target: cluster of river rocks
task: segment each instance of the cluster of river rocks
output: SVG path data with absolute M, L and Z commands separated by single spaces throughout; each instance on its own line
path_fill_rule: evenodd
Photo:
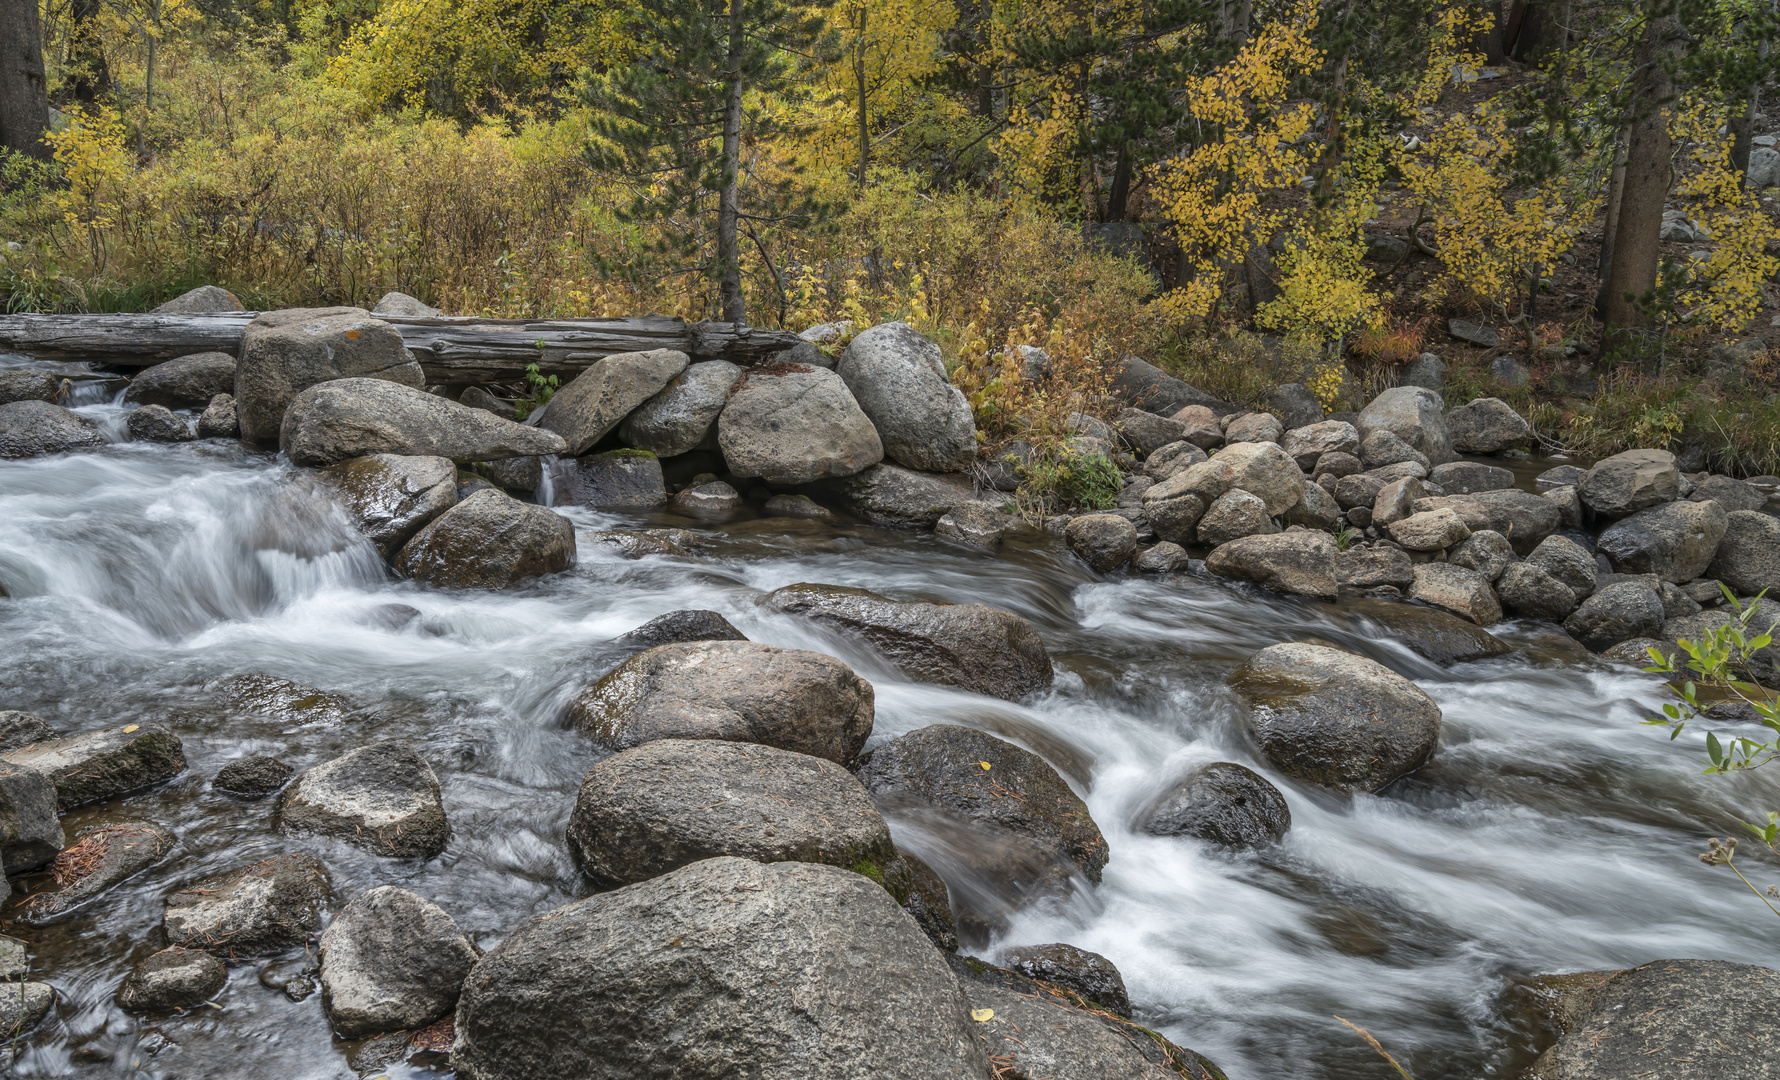
M 145 1014 L 202 1007 L 224 988 L 228 963 L 268 964 L 261 981 L 299 998 L 316 990 L 357 1067 L 445 1051 L 465 1080 L 601 1075 L 1222 1077 L 1214 1064 L 1132 1023 L 1125 987 L 1106 958 L 1059 943 L 1004 954 L 1005 968 L 958 955 L 960 929 L 943 879 L 893 842 L 882 811 L 923 809 L 1012 840 L 1003 876 L 1024 882 L 1029 902 L 1092 888 L 1109 858 L 1107 841 L 1067 779 L 1036 753 L 971 728 L 935 724 L 863 752 L 875 718 L 872 686 L 836 657 L 749 641 L 714 612 L 664 614 L 623 638 L 635 654 L 578 693 L 565 720 L 606 755 L 585 775 L 565 840 L 593 895 L 516 928 L 485 955 L 430 900 L 392 885 L 337 898 L 322 860 L 298 851 L 190 883 L 165 897 L 165 949 L 121 977 L 118 1003 Z M 812 341 L 752 370 L 667 350 L 609 356 L 583 371 L 525 422 L 489 387 L 432 388 L 389 324 L 358 308 L 268 312 L 249 325 L 238 357 L 204 353 L 153 367 L 130 382 L 128 429 L 138 441 L 232 438 L 281 450 L 332 495 L 399 574 L 438 588 L 504 588 L 574 564 L 576 529 L 531 497 L 548 482 L 558 504 L 673 510 L 710 522 L 755 501 L 766 514 L 824 518 L 834 507 L 876 523 L 931 527 L 954 541 L 992 548 L 1012 522 L 1000 511 L 1030 448 L 1013 446 L 980 463 L 971 413 L 932 344 L 901 323 L 865 329 L 836 358 Z M 1538 493 L 1516 490 L 1512 472 L 1456 455 L 1513 454 L 1532 440 L 1525 422 L 1495 398 L 1451 409 L 1424 387 L 1388 390 L 1355 416 L 1331 418 L 1288 392 L 1281 416 L 1232 409 L 1134 359 L 1116 383 L 1129 405 L 1111 426 L 1083 416 L 1077 451 L 1108 456 L 1129 475 L 1118 510 L 1062 520 L 1065 542 L 1096 571 L 1200 572 L 1187 548 L 1207 549 L 1203 571 L 1306 597 L 1409 597 L 1382 620 L 1440 663 L 1508 652 L 1485 628 L 1509 613 L 1558 621 L 1596 652 L 1676 641 L 1722 620 L 1720 583 L 1742 596 L 1780 585 L 1780 527 L 1769 487 L 1719 476 L 1684 476 L 1667 452 L 1641 451 L 1540 476 Z M 154 723 L 60 737 L 37 716 L 0 712 L 0 859 L 10 877 L 60 865 L 59 886 L 33 893 L 14 922 L 27 927 L 60 920 L 174 850 L 174 837 L 154 822 L 116 823 L 69 840 L 59 821 L 72 807 L 137 793 L 187 768 L 177 733 Z M 1374 661 L 1318 643 L 1263 648 L 1230 677 L 1262 757 L 1284 777 L 1334 792 L 1377 791 L 1432 758 L 1441 710 L 1415 683 Z M 448 845 L 452 822 L 431 766 L 412 744 L 384 740 L 300 773 L 268 756 L 234 761 L 211 780 L 215 798 L 278 798 L 274 827 L 293 836 L 329 836 L 392 860 L 432 859 Z M 1018 615 L 985 606 L 901 602 L 860 589 L 802 583 L 769 594 L 768 607 L 854 635 L 914 679 L 1016 701 L 1052 685 L 1052 662 L 1037 631 Z M 1223 762 L 1198 771 L 1151 808 L 1144 829 L 1240 849 L 1275 843 L 1291 826 L 1285 795 L 1252 769 Z M 62 453 L 104 444 L 97 428 L 56 404 L 58 380 L 29 370 L 0 373 L 0 458 Z M 305 718 L 351 706 L 326 690 L 247 673 L 204 688 L 232 709 Z M 25 943 L 5 940 L 0 1023 L 25 1031 L 54 1008 L 50 987 L 24 979 Z M 694 531 L 658 529 L 593 533 L 631 557 L 696 550 Z M 698 454 L 722 470 L 669 485 L 663 463 Z M 1779 667 L 1766 654 L 1746 660 L 1770 686 Z

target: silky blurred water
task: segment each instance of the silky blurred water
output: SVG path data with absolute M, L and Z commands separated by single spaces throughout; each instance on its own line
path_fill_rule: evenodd
M 1066 904 L 1018 909 L 980 950 L 1062 940 L 1108 955 L 1124 973 L 1139 1020 L 1218 1061 L 1235 1080 L 1388 1077 L 1388 1066 L 1331 1017 L 1337 1013 L 1370 1030 L 1422 1080 L 1508 1076 L 1528 1061 L 1531 1028 L 1511 991 L 1517 976 L 1624 966 L 1673 955 L 1780 963 L 1780 932 L 1733 876 L 1694 859 L 1706 839 L 1780 804 L 1780 779 L 1702 777 L 1694 733 L 1673 742 L 1636 722 L 1658 698 L 1655 678 L 1591 662 L 1548 626 L 1499 627 L 1522 651 L 1506 658 L 1440 670 L 1346 607 L 1296 601 L 1188 575 L 1165 579 L 1093 576 L 1047 535 L 1031 533 L 990 557 L 919 534 L 775 519 L 707 529 L 698 557 L 621 560 L 585 532 L 641 520 L 565 508 L 583 535 L 576 569 L 502 594 L 431 592 L 395 579 L 313 484 L 267 455 L 215 443 L 119 446 L 0 467 L 0 708 L 32 710 L 67 732 L 154 720 L 183 738 L 190 770 L 161 789 L 71 814 L 69 830 L 127 815 L 158 820 L 180 835 L 175 853 L 63 925 L 19 932 L 62 1001 L 15 1066 L 22 1076 L 334 1078 L 354 1076 L 315 996 L 299 1004 L 261 985 L 256 964 L 235 964 L 218 1009 L 167 1020 L 137 1020 L 111 1002 L 127 968 L 156 949 L 162 897 L 188 882 L 282 850 L 312 850 L 328 863 L 341 901 L 370 886 L 398 883 L 442 904 L 485 949 L 527 918 L 584 895 L 562 838 L 575 789 L 597 754 L 557 721 L 566 700 L 628 654 L 611 640 L 656 615 L 682 608 L 716 609 L 752 639 L 839 654 L 876 685 L 874 744 L 934 722 L 969 724 L 1016 740 L 1050 759 L 1083 793 L 1112 850 L 1103 883 Z M 1335 799 L 1266 770 L 1247 743 L 1223 677 L 1258 647 L 1309 636 L 1361 651 L 1414 679 L 1442 705 L 1446 723 L 1436 762 L 1379 795 Z M 897 598 L 992 603 L 1035 623 L 1058 664 L 1055 690 L 1021 705 L 909 682 L 858 645 L 758 606 L 764 591 L 801 580 L 867 587 Z M 439 773 L 453 836 L 444 854 L 423 864 L 381 860 L 334 841 L 285 838 L 269 830 L 271 806 L 212 795 L 207 779 L 233 758 L 272 752 L 302 769 L 364 743 L 393 736 L 415 740 Z M 1236 760 L 1266 773 L 1290 800 L 1293 830 L 1276 850 L 1238 855 L 1133 831 L 1142 810 L 1199 763 Z M 203 690 L 212 679 L 267 672 L 343 695 L 353 706 L 346 722 L 300 726 L 230 712 Z M 972 840 L 893 820 L 898 842 L 924 856 L 973 904 L 992 904 L 997 886 L 971 874 Z M 80 411 L 118 433 L 122 412 L 98 393 Z M 392 629 L 391 603 L 421 614 Z

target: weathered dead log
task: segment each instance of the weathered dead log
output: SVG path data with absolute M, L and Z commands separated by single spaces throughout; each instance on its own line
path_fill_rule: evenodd
M 716 322 L 690 323 L 677 318 L 656 317 L 527 321 L 440 316 L 387 318 L 399 331 L 431 382 L 453 384 L 509 381 L 520 378 L 528 365 L 536 363 L 544 374 L 555 374 L 566 381 L 599 359 L 615 353 L 671 348 L 687 352 L 694 360 L 723 359 L 745 365 L 759 363 L 798 343 L 797 336 L 781 331 Z M 237 353 L 245 328 L 257 312 L 184 315 L 124 314 L 78 315 L 0 315 L 0 349 L 55 361 L 87 361 L 139 368 L 204 350 Z

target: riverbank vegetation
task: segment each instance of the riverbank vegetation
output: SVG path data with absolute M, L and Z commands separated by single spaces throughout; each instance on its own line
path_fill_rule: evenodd
M 1303 382 L 1330 412 L 1357 407 L 1427 349 L 1443 357 L 1448 397 L 1498 396 L 1517 407 L 1548 444 L 1595 456 L 1637 446 L 1695 447 L 1703 466 L 1780 473 L 1779 375 L 1763 343 L 1736 350 L 1775 316 L 1780 230 L 1766 188 L 1780 178 L 1767 117 L 1776 17 L 1746 0 L 1394 3 L 1212 0 L 1066 5 L 1043 0 L 858 0 L 742 8 L 752 49 L 731 59 L 726 13 L 668 0 L 620 0 L 592 7 L 549 0 L 44 0 L 38 5 L 54 130 L 2 166 L 0 297 L 10 310 L 143 310 L 196 284 L 223 284 L 251 308 L 370 303 L 395 288 L 457 313 L 522 317 L 658 313 L 787 327 L 906 319 L 940 343 L 990 442 L 1033 431 L 1062 438 L 1069 412 L 1097 412 L 1106 364 L 1133 353 L 1238 404 L 1261 405 L 1279 382 Z M 1040 393 L 1014 376 L 1019 345 L 1042 348 L 1067 375 L 1068 392 Z M 1468 342 L 1448 335 L 1451 318 L 1482 327 Z

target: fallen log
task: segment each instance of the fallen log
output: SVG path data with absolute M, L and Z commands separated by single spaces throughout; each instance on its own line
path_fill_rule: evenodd
M 566 381 L 599 359 L 617 353 L 673 348 L 687 353 L 695 360 L 723 359 L 746 366 L 763 362 L 800 341 L 788 332 L 717 322 L 687 322 L 679 318 L 657 317 L 548 320 L 513 320 L 439 316 L 435 317 L 388 317 L 423 368 L 430 383 L 459 384 L 511 381 L 521 378 L 530 363 Z M 0 349 L 52 361 L 88 361 L 128 367 L 144 367 L 197 352 L 214 351 L 237 354 L 245 328 L 258 312 L 210 314 L 0 315 Z

